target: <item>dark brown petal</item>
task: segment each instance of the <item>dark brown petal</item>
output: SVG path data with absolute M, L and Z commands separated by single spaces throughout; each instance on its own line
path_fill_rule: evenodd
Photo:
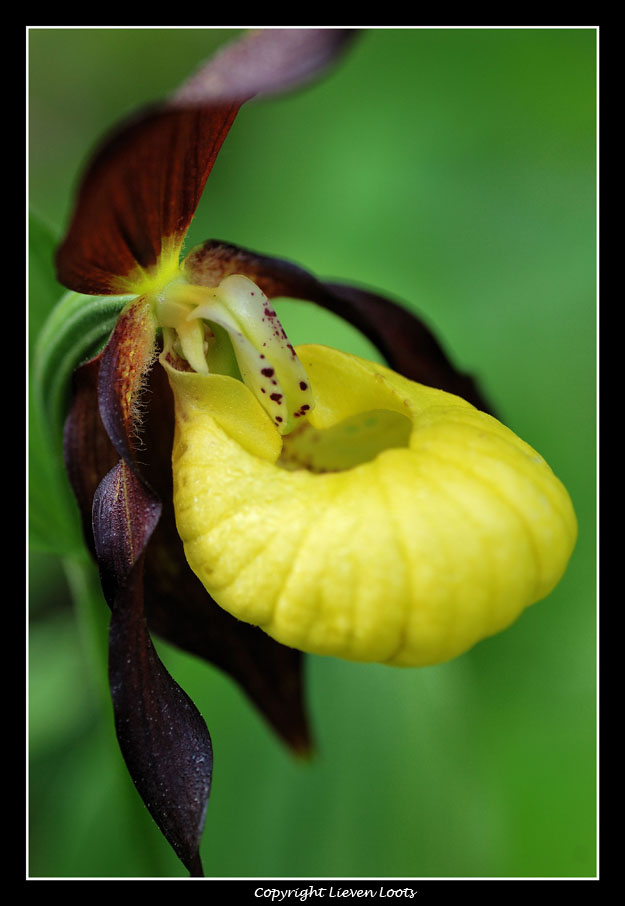
M 299 266 L 285 260 L 263 255 L 218 240 L 209 240 L 191 251 L 182 265 L 189 282 L 215 287 L 225 276 L 236 273 L 250 277 L 271 299 L 280 296 L 311 301 L 334 312 L 354 325 L 374 343 L 394 370 L 412 380 L 461 396 L 483 411 L 492 411 L 473 378 L 459 371 L 451 362 L 429 328 L 414 314 L 399 304 L 370 291 L 346 284 L 320 281 Z
M 270 29 L 264 28 L 250 33 L 223 48 L 207 63 L 202 66 L 174 95 L 174 102 L 180 104 L 192 104 L 238 100 L 242 102 L 254 96 L 274 94 L 286 91 L 312 80 L 339 58 L 356 34 L 354 29 L 320 29 L 312 28 Z
M 93 507 L 93 525 L 96 550 L 104 591 L 112 611 L 109 635 L 109 677 L 119 744 L 133 781 L 158 826 L 183 863 L 193 875 L 202 875 L 199 848 L 209 795 L 212 770 L 212 749 L 209 733 L 201 716 L 189 698 L 167 672 L 154 650 L 145 621 L 142 583 L 144 551 L 160 516 L 160 505 L 156 497 L 141 481 L 123 459 L 104 478 L 96 491 Z
M 113 607 L 109 636 L 109 677 L 114 709 L 116 730 L 121 750 L 135 785 L 158 826 L 192 876 L 203 876 L 199 850 L 210 790 L 213 758 L 210 736 L 202 717 L 190 699 L 165 670 L 153 647 L 145 622 L 141 581 L 141 569 L 137 567 Z
M 243 101 L 255 95 L 285 91 L 313 78 L 332 63 L 348 44 L 354 32 L 343 29 L 263 29 L 229 45 L 197 71 L 168 102 L 131 117 L 105 139 L 92 158 L 81 183 L 71 224 L 56 259 L 58 280 L 68 288 L 88 294 L 143 292 L 145 272 L 154 269 L 161 256 L 175 260 L 217 155 Z
M 136 569 L 118 600 L 112 614 L 109 637 L 109 678 L 114 707 L 116 731 L 122 753 L 137 789 L 158 826 L 192 876 L 203 876 L 199 850 L 210 790 L 213 758 L 210 736 L 202 717 L 191 700 L 165 670 L 153 647 L 144 619 L 140 569 Z
M 218 152 L 236 115 L 239 105 L 228 103 L 202 108 L 179 109 L 160 107 L 131 118 L 106 139 L 93 158 L 80 185 L 76 207 L 69 229 L 56 257 L 58 279 L 65 286 L 79 292 L 90 294 L 140 291 L 143 271 L 154 268 L 163 251 L 175 257 L 194 213 Z
M 109 636 L 109 677 L 119 744 L 134 783 L 160 829 L 192 875 L 202 875 L 199 848 L 209 795 L 212 769 L 212 747 L 207 727 L 194 705 L 167 672 L 153 648 L 144 614 L 143 577 L 145 551 L 161 516 L 161 504 L 155 492 L 145 482 L 135 458 L 141 418 L 141 399 L 154 357 L 156 329 L 148 302 L 140 297 L 123 310 L 110 339 L 96 364 L 83 373 L 82 388 L 85 397 L 94 390 L 97 369 L 97 400 L 101 424 L 120 459 L 102 479 L 94 493 L 92 513 L 93 541 L 104 593 L 112 612 Z M 81 407 L 73 410 L 72 424 L 68 430 L 74 469 L 79 433 L 89 425 Z M 89 480 L 78 484 L 83 492 L 88 492 Z M 91 450 L 100 453 L 99 440 Z

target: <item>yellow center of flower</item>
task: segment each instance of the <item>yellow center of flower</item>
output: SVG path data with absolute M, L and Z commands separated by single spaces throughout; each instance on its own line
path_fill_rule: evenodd
M 159 324 L 164 328 L 166 350 L 177 352 L 197 374 L 225 374 L 243 380 L 271 418 L 280 434 L 289 434 L 313 407 L 313 399 L 307 375 L 268 298 L 251 280 L 241 275 L 227 276 L 216 288 L 190 284 L 182 277 L 173 280 L 156 295 L 155 311 Z

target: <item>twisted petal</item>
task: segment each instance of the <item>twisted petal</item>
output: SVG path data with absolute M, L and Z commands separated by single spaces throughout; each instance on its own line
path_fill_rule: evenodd
M 176 271 L 181 245 L 219 151 L 242 103 L 254 95 L 289 90 L 315 76 L 337 58 L 352 36 L 352 31 L 339 29 L 266 29 L 231 44 L 202 67 L 169 101 L 133 116 L 106 138 L 93 157 L 82 180 L 71 224 L 56 257 L 58 280 L 67 287 L 86 294 L 141 293 L 149 290 L 158 271 L 160 278 Z
M 283 259 L 265 255 L 218 240 L 209 240 L 195 248 L 184 258 L 183 269 L 189 282 L 214 287 L 231 274 L 243 274 L 257 284 L 269 298 L 284 297 L 311 301 L 333 312 L 354 325 L 376 345 L 392 369 L 408 378 L 461 396 L 486 413 L 492 410 L 474 379 L 458 370 L 448 357 L 433 333 L 420 318 L 403 306 L 368 290 L 346 284 L 321 281 L 301 267 Z
M 58 279 L 64 285 L 83 294 L 140 293 L 149 288 L 150 275 L 157 267 L 174 272 L 181 244 L 219 150 L 235 118 L 239 105 L 230 103 L 203 108 L 157 108 L 133 117 L 104 142 L 91 161 L 79 189 L 78 200 L 68 232 L 56 258 Z
M 118 740 L 133 781 L 159 827 L 192 875 L 202 875 L 199 848 L 210 788 L 213 758 L 210 737 L 200 713 L 163 666 L 152 644 L 145 619 L 143 596 L 143 570 L 146 548 L 161 516 L 160 500 L 141 475 L 135 459 L 135 449 L 140 397 L 154 356 L 155 326 L 149 305 L 140 297 L 125 308 L 103 353 L 80 371 L 77 394 L 66 426 L 65 439 L 69 474 L 84 513 L 93 494 L 92 530 L 89 534 L 100 570 L 103 589 L 112 612 L 109 634 L 109 675 Z M 118 460 L 92 491 L 101 471 L 115 455 Z M 97 392 L 98 407 L 92 405 Z
M 166 363 L 176 400 L 176 436 L 173 458 L 176 519 L 189 564 L 217 602 L 238 618 L 255 624 L 281 642 L 310 652 L 402 665 L 426 665 L 448 660 L 511 623 L 528 605 L 546 596 L 560 579 L 576 539 L 576 521 L 567 492 L 540 456 L 501 424 L 458 397 L 407 381 L 388 369 L 324 347 L 306 346 L 297 349 L 309 376 L 316 404 L 305 429 L 282 442 L 270 421 L 245 386 L 227 377 L 176 372 Z

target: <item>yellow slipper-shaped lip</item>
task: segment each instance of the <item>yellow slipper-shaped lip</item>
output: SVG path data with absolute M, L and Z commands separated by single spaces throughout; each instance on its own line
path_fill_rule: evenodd
M 189 564 L 214 599 L 235 617 L 256 625 L 282 643 L 308 652 L 401 665 L 428 665 L 448 660 L 512 623 L 527 606 L 545 597 L 560 580 L 575 544 L 578 526 L 568 493 L 542 458 L 505 426 L 458 397 L 408 381 L 384 367 L 326 347 L 309 345 L 296 348 L 311 384 L 315 406 L 292 435 L 283 438 L 245 384 L 228 376 L 177 371 L 163 358 L 176 401 L 176 435 L 173 453 L 174 497 L 177 524 Z

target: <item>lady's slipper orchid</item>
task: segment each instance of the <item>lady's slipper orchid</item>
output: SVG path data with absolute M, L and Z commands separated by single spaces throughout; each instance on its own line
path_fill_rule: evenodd
M 541 457 L 490 415 L 474 381 L 456 371 L 428 330 L 404 309 L 368 291 L 319 281 L 297 266 L 212 240 L 180 258 L 183 241 L 212 165 L 242 103 L 255 95 L 288 89 L 315 75 L 336 58 L 352 35 L 344 30 L 294 30 L 256 33 L 230 46 L 194 75 L 169 102 L 124 125 L 96 154 L 83 180 L 74 217 L 57 257 L 59 280 L 76 293 L 111 297 L 120 312 L 104 350 L 78 368 L 65 433 L 67 467 L 111 610 L 110 677 L 119 741 L 133 779 L 158 825 L 192 874 L 202 874 L 198 853 L 211 779 L 212 745 L 202 717 L 158 660 L 145 624 L 180 646 L 218 664 L 237 679 L 286 742 L 300 752 L 310 745 L 302 693 L 300 651 L 414 667 L 446 661 L 510 624 L 524 608 L 547 595 L 560 579 L 575 543 L 576 522 L 568 494 Z M 270 300 L 282 296 L 311 300 L 349 319 L 377 344 L 393 370 L 322 346 L 291 347 Z M 89 309 L 85 298 L 73 295 L 61 303 L 73 314 Z

